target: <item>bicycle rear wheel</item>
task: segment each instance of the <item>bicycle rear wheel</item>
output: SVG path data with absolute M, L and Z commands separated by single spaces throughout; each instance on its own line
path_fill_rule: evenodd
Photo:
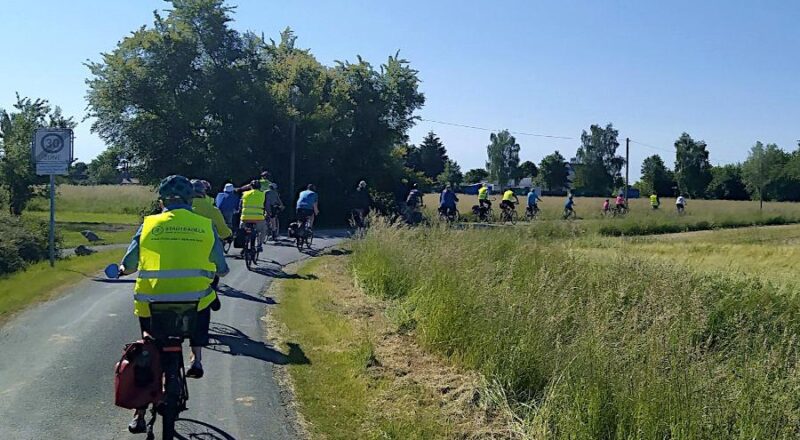
M 162 421 L 162 440 L 175 440 L 175 423 L 178 417 L 180 405 L 181 394 L 183 390 L 180 373 L 180 367 L 177 363 L 181 362 L 180 358 L 173 355 L 169 355 L 165 367 L 165 394 L 161 409 Z
M 308 236 L 305 240 L 306 247 L 309 249 L 311 249 L 314 236 L 313 233 L 313 231 L 309 231 L 309 235 Z
M 251 270 L 252 262 L 252 250 L 248 248 L 248 249 L 245 250 L 245 263 L 248 270 Z

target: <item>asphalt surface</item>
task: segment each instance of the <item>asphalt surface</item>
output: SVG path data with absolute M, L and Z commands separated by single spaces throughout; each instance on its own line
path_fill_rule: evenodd
M 29 440 L 54 439 L 132 439 L 145 437 L 128 434 L 126 427 L 133 413 L 113 405 L 113 367 L 120 357 L 123 345 L 139 337 L 138 322 L 132 313 L 132 280 L 112 281 L 88 278 L 58 298 L 22 313 L 0 328 L 0 439 Z M 222 310 L 212 313 L 211 344 L 204 352 L 205 378 L 189 380 L 189 410 L 181 414 L 177 429 L 185 439 L 292 439 L 296 437 L 289 422 L 291 416 L 274 377 L 274 370 L 285 364 L 308 362 L 300 346 L 292 344 L 289 350 L 280 350 L 267 341 L 263 319 L 266 309 L 276 303 L 262 293 L 272 280 L 289 277 L 282 269 L 284 265 L 315 255 L 318 250 L 341 241 L 342 233 L 317 234 L 312 252 L 300 253 L 288 240 L 266 247 L 256 272 L 248 272 L 242 260 L 227 257 L 231 272 L 220 282 Z M 188 362 L 188 344 L 184 344 L 184 355 Z M 157 439 L 161 427 L 157 424 Z

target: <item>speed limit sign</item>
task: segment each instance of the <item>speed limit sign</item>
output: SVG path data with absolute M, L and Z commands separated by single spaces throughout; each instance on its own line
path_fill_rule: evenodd
M 73 133 L 71 129 L 53 128 L 40 128 L 35 131 L 33 139 L 32 151 L 33 159 L 37 170 L 37 174 L 42 175 L 54 174 L 55 175 L 66 175 L 68 167 L 73 159 Z

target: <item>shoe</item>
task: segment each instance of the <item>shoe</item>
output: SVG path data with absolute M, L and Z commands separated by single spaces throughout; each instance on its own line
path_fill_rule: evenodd
M 211 310 L 217 312 L 215 311 L 219 311 L 221 308 L 221 303 L 218 294 L 217 294 L 214 300 L 210 305 Z
M 193 378 L 198 379 L 203 377 L 204 373 L 202 366 L 200 362 L 193 362 L 190 367 L 186 372 L 186 378 Z
M 133 420 L 129 423 L 128 427 L 128 431 L 132 434 L 141 434 L 147 432 L 147 427 L 146 422 L 144 416 L 138 417 L 140 416 L 134 416 Z

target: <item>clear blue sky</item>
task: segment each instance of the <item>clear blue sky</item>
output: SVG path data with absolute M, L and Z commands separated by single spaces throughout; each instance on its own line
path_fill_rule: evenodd
M 308 47 L 326 65 L 338 59 L 353 59 L 359 54 L 376 65 L 398 50 L 419 70 L 427 103 L 419 115 L 424 118 L 484 127 L 574 137 L 593 123 L 613 122 L 621 134 L 668 151 L 632 144 L 632 177 L 638 177 L 641 159 L 656 152 L 672 164 L 672 143 L 684 131 L 708 142 L 713 164 L 742 161 L 755 140 L 774 142 L 786 149 L 794 149 L 800 136 L 800 25 L 800 2 L 794 1 L 580 1 L 439 1 L 407 0 L 403 2 L 353 1 L 289 1 L 241 0 L 229 2 L 237 6 L 234 27 L 240 30 L 255 30 L 275 39 L 282 28 L 290 26 L 297 32 L 299 46 Z M 152 24 L 152 10 L 169 6 L 161 0 L 49 0 L 25 1 L 1 0 L 3 54 L 0 58 L 0 107 L 10 108 L 16 91 L 25 96 L 47 98 L 81 121 L 85 112 L 85 79 L 88 72 L 82 63 L 114 48 L 116 42 L 138 26 Z M 428 130 L 435 130 L 463 170 L 484 165 L 489 132 L 421 122 L 411 132 L 412 142 L 418 143 Z M 579 141 L 518 136 L 522 158 L 537 161 L 557 148 L 568 158 L 574 155 Z M 104 148 L 100 139 L 90 133 L 88 120 L 76 130 L 76 157 L 88 161 Z

